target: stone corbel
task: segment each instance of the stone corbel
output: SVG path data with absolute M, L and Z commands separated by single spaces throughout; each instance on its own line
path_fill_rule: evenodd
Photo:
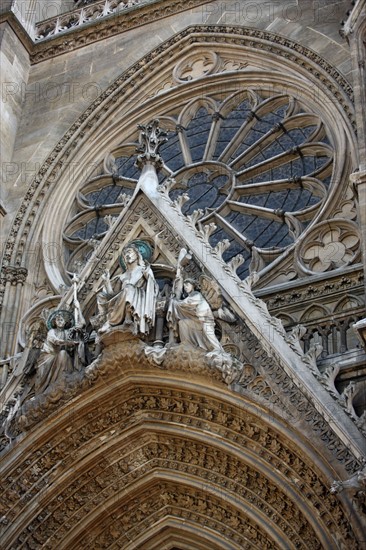
M 354 505 L 357 511 L 365 513 L 365 500 L 366 478 L 366 467 L 363 463 L 363 467 L 357 471 L 350 477 L 343 481 L 334 480 L 330 488 L 330 494 L 338 494 L 344 491 L 348 493 L 353 496 L 354 500 Z

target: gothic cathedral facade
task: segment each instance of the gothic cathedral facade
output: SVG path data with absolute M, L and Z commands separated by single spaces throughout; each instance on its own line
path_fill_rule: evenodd
M 0 8 L 1 120 L 0 441 L 0 542 L 3 549 L 241 550 L 304 549 L 366 549 L 366 0 L 325 1 L 75 0 L 4 0 Z

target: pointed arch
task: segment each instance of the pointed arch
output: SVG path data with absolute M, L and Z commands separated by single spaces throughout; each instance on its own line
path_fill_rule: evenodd
M 328 492 L 329 479 L 335 474 L 325 460 L 323 447 L 315 448 L 305 437 L 294 434 L 294 425 L 301 423 L 301 417 L 292 420 L 282 411 L 258 404 L 249 396 L 232 394 L 214 375 L 202 371 L 188 381 L 183 359 L 169 366 L 162 377 L 159 369 L 150 367 L 139 344 L 131 341 L 127 357 L 123 344 L 107 351 L 90 372 L 88 388 L 79 386 L 72 401 L 52 411 L 49 407 L 56 394 L 34 411 L 34 419 L 42 420 L 18 442 L 16 453 L 10 448 L 4 458 L 4 495 L 6 499 L 6 517 L 11 518 L 3 537 L 4 548 L 30 546 L 34 543 L 80 549 L 88 539 L 93 547 L 108 548 L 118 543 L 125 548 L 134 543 L 143 545 L 162 536 L 162 526 L 171 526 L 179 537 L 184 527 L 199 541 L 213 540 L 213 548 L 242 548 L 248 545 L 252 548 L 334 548 L 334 536 L 339 537 L 338 522 L 343 524 L 343 540 L 352 549 L 354 537 L 353 529 L 358 529 L 356 518 L 346 516 L 349 504 L 344 497 L 341 507 L 337 497 Z M 143 534 L 135 528 L 142 523 L 145 527 Z

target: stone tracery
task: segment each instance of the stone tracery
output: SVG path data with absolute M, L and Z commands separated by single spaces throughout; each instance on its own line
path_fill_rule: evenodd
M 151 69 L 159 65 L 159 59 L 169 53 L 176 43 L 182 41 L 183 49 L 193 41 L 199 45 L 201 41 L 206 42 L 209 36 L 211 41 L 219 43 L 222 49 L 222 41 L 220 33 L 225 37 L 225 43 L 234 45 L 239 43 L 246 48 L 246 53 L 251 57 L 253 52 L 264 60 L 263 51 L 270 52 L 274 57 L 278 56 L 282 63 L 289 68 L 292 64 L 302 73 L 306 74 L 319 82 L 319 91 L 325 89 L 327 94 L 333 94 L 338 84 L 342 88 L 342 94 L 337 93 L 337 99 L 347 115 L 352 119 L 352 109 L 347 95 L 351 95 L 351 88 L 342 76 L 317 55 L 293 43 L 287 39 L 279 38 L 271 33 L 238 27 L 195 27 L 179 34 L 141 62 L 137 63 L 119 79 L 100 97 L 87 110 L 58 144 L 41 169 L 25 198 L 21 211 L 14 221 L 15 225 L 8 242 L 4 259 L 6 265 L 18 265 L 28 230 L 21 228 L 26 210 L 31 209 L 29 214 L 33 220 L 49 185 L 57 176 L 62 174 L 61 167 L 67 165 L 68 159 L 72 161 L 74 149 L 88 139 L 95 122 L 104 120 L 106 112 L 110 107 L 106 103 L 109 98 L 114 98 L 117 92 L 124 98 L 135 92 L 132 76 L 143 84 L 146 65 Z M 237 53 L 235 47 L 230 57 L 237 59 Z M 45 55 L 41 51 L 38 55 L 39 59 L 43 59 Z M 22 238 L 16 236 L 24 230 L 26 232 Z M 196 32 L 203 33 L 201 39 L 195 36 Z M 288 55 L 288 47 L 291 47 L 292 56 Z M 56 284 L 53 276 L 51 286 Z M 33 198 L 34 194 L 38 195 L 34 202 Z M 309 94 L 304 92 L 305 98 Z M 46 242 L 50 239 L 46 235 Z
M 261 91 L 254 88 L 218 98 L 208 97 L 190 101 L 179 113 L 160 117 L 161 125 L 169 130 L 169 141 L 161 147 L 162 163 L 160 181 L 174 174 L 174 183 L 168 195 L 174 200 L 184 191 L 189 196 L 181 211 L 188 216 L 197 210 L 200 223 L 204 225 L 214 223 L 217 227 L 209 239 L 213 246 L 225 238 L 229 244 L 224 252 L 224 258 L 229 261 L 240 252 L 246 260 L 237 271 L 242 278 L 247 273 L 253 247 L 261 259 L 262 267 L 278 258 L 301 234 L 329 195 L 327 188 L 333 172 L 331 147 L 327 144 L 326 131 L 318 116 L 309 113 L 293 98 L 283 95 L 260 97 Z M 133 148 L 129 145 L 120 147 L 107 156 L 105 166 L 107 173 L 88 182 L 82 189 L 78 205 L 81 210 L 68 224 L 65 234 L 68 246 L 75 250 L 70 259 L 69 270 L 77 257 L 87 260 L 90 249 L 87 242 L 92 236 L 102 237 L 108 228 L 102 220 L 105 213 L 118 214 L 124 206 L 119 202 L 121 196 L 130 194 L 137 182 L 138 171 L 134 165 Z
M 291 481 L 298 490 L 297 480 L 309 482 L 309 485 L 314 487 L 314 493 L 322 498 L 316 501 L 306 495 L 311 501 L 310 509 L 315 510 L 322 509 L 320 520 L 314 522 L 317 532 L 315 536 L 312 527 L 307 524 L 302 510 L 279 507 L 278 517 L 283 513 L 287 517 L 282 523 L 274 514 L 276 522 L 282 531 L 282 541 L 290 541 L 308 547 L 310 543 L 315 547 L 320 546 L 320 539 L 331 541 L 333 532 L 344 538 L 348 547 L 352 548 L 353 540 L 352 528 L 343 514 L 347 507 L 347 500 L 342 509 L 337 499 L 330 500 L 327 489 L 328 476 L 334 477 L 334 473 L 320 469 L 315 472 L 314 465 L 319 458 L 309 461 L 310 472 L 298 451 L 294 458 L 288 449 L 283 450 L 281 437 L 277 435 L 272 437 L 271 430 L 265 426 L 260 428 L 258 420 L 248 423 L 239 413 L 232 419 L 231 410 L 220 405 L 216 407 L 210 405 L 207 395 L 200 402 L 193 394 L 183 403 L 183 390 L 176 387 L 174 396 L 168 393 L 162 398 L 162 389 L 157 382 L 155 389 L 143 398 L 134 403 L 130 411 L 130 419 L 126 419 L 127 404 L 117 408 L 117 399 L 113 402 L 116 406 L 107 412 L 96 415 L 94 411 L 89 412 L 88 424 L 95 423 L 94 427 L 80 426 L 80 430 L 72 431 L 69 425 L 67 434 L 56 450 L 51 447 L 41 451 L 30 470 L 30 464 L 25 464 L 27 473 L 23 478 L 21 474 L 16 489 L 23 494 L 25 499 L 35 498 L 36 492 L 48 478 L 40 482 L 38 487 L 32 488 L 28 472 L 35 478 L 40 473 L 38 463 L 47 468 L 48 464 L 55 467 L 50 479 L 57 475 L 65 464 L 59 464 L 70 448 L 70 459 L 78 458 L 86 460 L 94 441 L 105 443 L 112 448 L 115 443 L 113 439 L 118 419 L 123 418 L 117 429 L 123 431 L 133 430 L 139 422 L 150 424 L 156 421 L 159 425 L 157 431 L 162 430 L 162 424 L 171 422 L 171 426 L 180 425 L 185 430 L 191 430 L 193 426 L 199 430 L 211 430 L 216 436 L 219 430 L 215 424 L 220 424 L 220 433 L 225 441 L 231 438 L 230 431 L 236 432 L 231 441 L 241 444 L 241 451 L 247 447 L 258 454 L 259 462 L 265 456 L 268 464 L 281 470 L 285 479 L 289 474 L 289 468 L 293 466 L 293 475 Z M 108 267 L 116 268 L 116 256 L 123 246 L 133 237 L 145 237 L 148 226 L 148 239 L 156 238 L 157 248 L 166 252 L 165 262 L 172 266 L 183 243 L 176 238 L 168 227 L 162 227 L 155 212 L 140 197 L 132 203 L 131 213 L 126 211 L 123 227 L 115 220 L 131 198 L 134 191 L 135 182 L 130 178 L 123 176 L 119 179 L 114 172 L 113 163 L 108 163 L 107 175 L 96 175 L 94 180 L 88 182 L 78 195 L 78 206 L 83 210 L 82 214 L 72 220 L 68 229 L 72 232 L 69 241 L 71 248 L 75 245 L 72 241 L 76 233 L 80 232 L 86 223 L 96 223 L 88 232 L 93 239 L 89 251 L 82 242 L 79 250 L 83 252 L 78 257 L 78 242 L 74 248 L 76 252 L 69 261 L 68 271 L 72 272 L 73 262 L 79 262 L 86 250 L 88 250 L 82 260 L 93 258 L 93 271 L 86 276 L 86 286 L 81 289 L 80 296 L 89 316 L 92 312 L 94 305 L 90 297 L 93 284 L 99 280 L 104 269 Z M 336 458 L 339 471 L 343 469 L 351 473 L 359 469 L 359 463 L 354 454 L 354 449 L 349 450 L 316 410 L 284 370 L 279 356 L 270 357 L 260 346 L 249 329 L 237 325 L 233 331 L 237 333 L 230 338 L 226 326 L 220 326 L 221 338 L 226 338 L 225 349 L 230 350 L 240 356 L 242 352 L 239 346 L 240 340 L 245 341 L 250 349 L 250 363 L 247 357 L 241 356 L 241 360 L 246 361 L 247 370 L 242 377 L 236 380 L 236 386 L 231 388 L 252 404 L 263 407 L 258 414 L 259 418 L 263 414 L 271 414 L 272 408 L 276 416 L 281 409 L 283 418 L 299 421 L 294 412 L 297 407 L 304 416 L 304 423 L 308 434 L 312 431 L 323 441 L 322 446 L 332 459 Z M 229 458 L 216 450 L 198 448 L 198 444 L 193 444 L 193 453 L 190 446 L 191 442 L 187 437 L 184 441 L 184 448 L 191 451 L 192 460 L 182 459 L 183 466 L 177 464 L 177 455 L 171 458 L 171 465 L 165 455 L 160 463 L 155 457 L 159 454 L 156 449 L 150 454 L 151 464 L 147 467 L 145 451 L 151 443 L 140 445 L 127 467 L 130 467 L 130 472 L 125 472 L 126 476 L 130 473 L 131 483 L 141 474 L 145 475 L 150 467 L 158 469 L 162 468 L 173 472 L 174 483 L 161 484 L 153 487 L 159 492 L 165 514 L 168 508 L 171 514 L 175 515 L 178 525 L 181 519 L 193 522 L 199 532 L 201 525 L 199 516 L 202 515 L 202 525 L 209 525 L 213 532 L 217 533 L 217 541 L 222 537 L 233 537 L 233 541 L 241 547 L 251 544 L 260 548 L 273 547 L 273 539 L 262 529 L 263 525 L 254 526 L 234 511 L 223 510 L 217 500 L 206 514 L 200 512 L 203 506 L 199 502 L 199 497 L 191 487 L 180 486 L 176 483 L 180 472 L 200 478 L 197 472 L 201 463 L 195 454 L 208 456 L 206 469 L 210 471 L 210 482 L 219 484 L 219 476 L 213 473 L 213 459 L 225 464 L 229 463 Z M 36 545 L 46 537 L 52 537 L 46 527 L 43 532 L 42 521 L 57 530 L 55 537 L 68 537 L 67 533 L 62 534 L 62 529 L 67 529 L 71 524 L 68 517 L 66 524 L 62 527 L 61 507 L 58 503 L 68 501 L 71 519 L 78 521 L 83 513 L 88 514 L 94 504 L 102 505 L 114 492 L 113 479 L 119 479 L 119 467 L 117 457 L 111 468 L 112 474 L 110 482 L 101 475 L 97 481 L 99 487 L 96 491 L 92 479 L 95 473 L 91 468 L 88 474 L 89 480 L 84 483 L 84 477 L 79 486 L 70 484 L 64 495 L 59 494 L 60 499 L 51 501 L 52 514 L 46 518 L 40 513 L 34 523 L 29 525 L 19 539 L 22 545 Z M 116 359 L 106 352 L 104 358 L 86 370 L 86 379 L 73 384 L 64 402 L 59 395 L 53 394 L 36 405 L 29 416 L 29 429 L 57 409 L 59 414 L 63 406 L 68 407 L 67 400 L 76 397 L 76 401 L 83 398 L 83 393 L 88 390 L 88 385 L 107 385 L 112 381 L 108 377 L 117 365 L 127 366 L 127 375 L 132 377 L 153 372 L 159 378 L 157 368 L 167 369 L 166 365 L 155 367 L 145 362 L 143 354 L 129 355 L 124 348 Z M 173 182 L 170 190 L 166 179 L 161 178 L 161 189 L 166 186 L 166 204 L 172 204 L 180 219 L 189 225 L 203 244 L 203 250 L 214 250 L 213 255 L 220 260 L 228 249 L 226 241 L 219 241 L 214 248 L 208 248 L 208 242 L 214 231 L 209 218 L 206 224 L 198 224 L 200 214 L 193 211 L 195 198 L 189 195 L 194 187 L 199 186 L 203 188 L 202 197 L 206 192 L 205 186 L 208 180 L 197 181 L 200 172 L 189 167 L 176 170 L 178 178 L 176 189 Z M 207 372 L 207 367 L 204 363 L 202 354 L 193 351 L 191 355 L 172 357 L 172 362 L 167 364 L 174 366 L 176 379 L 173 384 L 179 387 L 189 372 L 189 378 L 202 377 L 207 384 L 207 379 L 222 390 L 227 391 L 222 385 L 222 378 L 214 371 Z M 102 522 L 96 522 L 94 535 L 101 538 L 95 539 L 90 535 L 90 542 L 97 540 L 100 545 L 127 544 L 124 533 L 119 532 L 117 525 L 127 513 L 123 508 L 121 516 L 114 512 L 111 521 L 102 533 Z M 276 338 L 284 336 L 280 325 L 274 320 L 270 320 L 265 305 L 248 292 L 250 285 L 247 280 L 239 288 L 249 295 L 250 302 L 267 315 L 266 319 L 272 324 Z M 261 497 L 264 503 L 271 497 L 272 487 L 255 472 L 252 477 L 255 481 L 255 492 L 261 492 Z M 177 140 L 181 139 L 186 160 L 193 150 L 189 146 L 189 140 L 194 137 L 195 132 L 190 133 L 182 127 L 177 126 Z M 319 182 L 301 180 L 307 191 L 311 190 L 321 203 L 326 195 L 325 187 Z M 239 256 L 233 256 L 229 265 L 225 262 L 225 270 L 231 279 L 236 281 L 236 270 L 244 264 Z M 148 504 L 148 493 L 152 486 L 148 485 L 147 490 L 143 493 L 144 501 L 141 510 L 137 509 L 138 519 L 147 525 L 149 521 L 149 513 L 145 514 Z M 112 246 L 107 250 L 100 247 L 100 236 L 106 231 L 108 232 L 114 228 L 115 238 Z M 288 217 L 289 226 L 297 239 L 302 230 L 293 218 Z M 200 144 L 196 147 L 204 155 L 211 147 L 211 154 L 215 141 L 207 139 L 204 147 Z M 256 261 L 261 268 L 266 262 L 270 264 L 273 259 L 261 251 L 262 259 Z M 328 146 L 322 145 L 318 148 L 312 145 L 311 153 L 324 152 L 331 154 Z M 87 531 L 86 525 L 84 531 L 74 532 L 70 536 L 79 543 Z M 248 471 L 244 468 L 240 470 L 239 464 L 235 463 L 231 469 L 243 473 L 243 479 L 248 480 Z M 185 198 L 180 191 L 179 185 L 188 185 L 188 199 L 184 204 Z M 211 164 L 206 158 L 205 167 L 211 170 L 220 165 L 216 158 Z M 206 129 L 206 133 L 214 133 L 214 125 L 219 126 L 220 116 L 214 116 L 210 132 Z M 256 182 L 250 182 L 246 191 L 241 189 L 242 195 L 248 197 Z M 221 166 L 224 177 L 233 179 L 232 170 Z M 275 219 L 280 218 L 279 223 L 283 222 L 283 214 L 272 209 L 271 215 Z M 162 437 L 156 436 L 160 444 L 168 445 L 174 439 L 171 434 L 164 443 Z M 257 503 L 257 495 L 244 494 L 250 504 Z M 84 195 L 85 189 L 95 203 L 91 209 Z M 325 516 L 330 523 L 324 529 L 324 533 L 320 536 L 321 526 Z M 134 370 L 138 361 L 142 361 L 144 370 L 138 373 Z M 253 211 L 263 213 L 266 206 L 254 205 Z M 114 161 L 116 166 L 123 170 L 122 162 L 116 154 Z M 174 447 L 177 453 L 183 445 L 175 438 Z M 264 516 L 270 517 L 271 508 L 263 506 Z M 191 122 L 199 111 L 192 108 L 187 119 L 192 115 Z M 202 268 L 197 259 L 194 268 L 199 274 Z M 273 490 L 276 494 L 280 496 L 280 487 L 276 486 Z M 205 104 L 207 113 L 212 106 L 209 101 Z M 220 204 L 211 204 L 212 208 L 225 208 Z M 106 183 L 110 184 L 103 198 L 103 190 Z M 302 540 L 295 537 L 300 527 Z M 131 534 L 137 537 L 137 531 L 131 526 Z M 211 506 L 210 494 L 205 494 L 207 501 Z M 171 170 L 165 170 L 165 176 L 171 176 Z M 100 398 L 105 404 L 107 392 Z M 236 488 L 231 484 L 230 489 L 236 495 Z M 106 468 L 97 471 L 98 474 L 110 467 L 110 462 Z M 84 232 L 81 238 L 87 237 L 88 228 Z M 187 466 L 188 462 L 193 462 L 193 469 Z M 300 185 L 298 181 L 293 181 L 294 187 Z M 228 487 L 224 479 L 221 487 Z M 249 239 L 245 243 L 253 250 L 252 243 L 248 245 Z M 257 182 L 265 188 L 264 182 Z M 229 477 L 226 470 L 223 477 Z M 73 496 L 80 493 L 80 499 Z M 285 525 L 288 516 L 290 524 Z M 107 221 L 104 216 L 112 216 Z M 12 512 L 7 517 L 13 519 Z M 239 531 L 244 526 L 245 533 Z M 152 531 L 155 524 L 152 518 Z M 235 191 L 241 187 L 236 184 Z M 188 138 L 182 138 L 185 132 Z M 239 175 L 242 166 L 238 166 Z M 247 169 L 256 172 L 253 167 Z M 71 412 L 77 416 L 77 410 Z M 227 204 L 229 199 L 223 197 Z M 309 118 L 316 115 L 305 115 Z M 321 133 L 319 124 L 317 130 Z M 47 493 L 47 488 L 41 498 Z M 213 114 L 218 113 L 214 108 Z M 329 518 L 333 513 L 334 519 Z M 299 153 L 299 149 L 292 154 Z M 97 218 L 93 217 L 97 211 Z M 140 224 L 135 231 L 136 224 Z M 89 406 L 84 402 L 87 410 Z M 222 189 L 218 183 L 217 188 Z M 305 486 L 300 487 L 301 492 Z M 301 162 L 303 157 L 299 155 Z M 262 139 L 262 144 L 266 141 Z M 102 187 L 100 191 L 99 183 Z M 248 266 L 243 266 L 243 270 Z

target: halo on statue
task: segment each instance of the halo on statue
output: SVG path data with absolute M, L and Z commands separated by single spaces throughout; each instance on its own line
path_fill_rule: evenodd
M 64 318 L 65 322 L 65 329 L 69 329 L 75 325 L 75 321 L 74 317 L 72 313 L 66 310 L 56 310 L 49 316 L 46 324 L 48 329 L 49 330 L 53 328 L 55 328 L 55 320 L 57 316 L 61 316 Z
M 123 271 L 126 271 L 126 266 L 123 257 L 123 252 L 131 247 L 137 249 L 141 255 L 144 260 L 149 262 L 152 256 L 153 252 L 151 245 L 146 242 L 142 240 L 137 239 L 128 243 L 123 249 L 122 253 L 119 257 L 119 262 L 121 267 Z

